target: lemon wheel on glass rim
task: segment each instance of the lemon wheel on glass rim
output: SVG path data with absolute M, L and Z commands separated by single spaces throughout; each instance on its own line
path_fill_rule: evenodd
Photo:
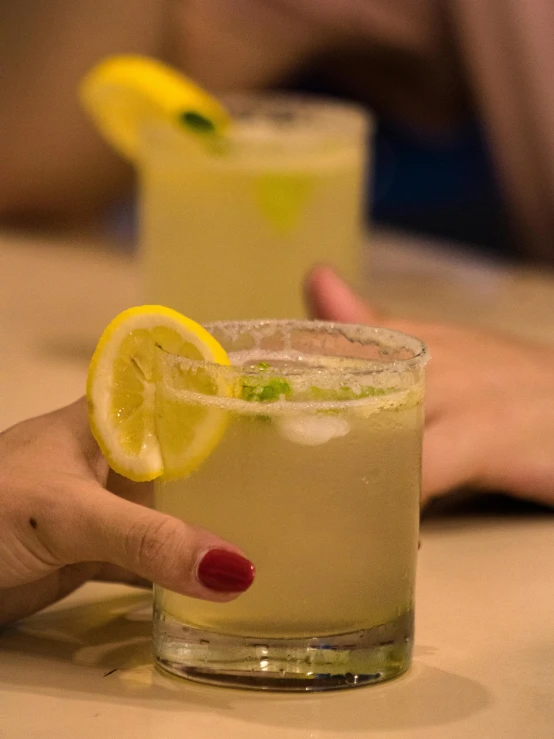
M 134 162 L 138 157 L 140 131 L 145 122 L 152 121 L 164 122 L 191 136 L 222 136 L 231 122 L 231 118 L 222 104 L 186 76 L 156 60 L 136 55 L 122 55 L 108 58 L 91 69 L 81 82 L 79 93 L 82 105 L 106 140 L 121 154 Z
M 188 402 L 164 389 L 163 371 L 158 360 L 159 351 L 180 357 L 223 365 L 230 364 L 227 354 L 219 344 L 203 327 L 173 310 L 160 306 L 143 306 L 128 309 L 115 317 L 102 334 L 90 363 L 87 381 L 87 397 L 91 430 L 102 452 L 113 470 L 135 481 L 145 481 L 157 478 L 172 479 L 188 474 L 206 459 L 221 439 L 227 425 L 227 412 L 218 407 Z M 180 390 L 198 392 L 198 378 L 192 373 L 181 373 Z M 213 389 L 218 395 L 228 395 L 232 390 L 223 383 Z

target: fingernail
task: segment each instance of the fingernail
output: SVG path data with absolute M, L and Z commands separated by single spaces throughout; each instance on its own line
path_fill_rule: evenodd
M 197 578 L 204 587 L 219 592 L 245 592 L 251 585 L 255 576 L 255 567 L 249 560 L 231 551 L 219 549 L 211 549 L 204 555 L 197 569 Z

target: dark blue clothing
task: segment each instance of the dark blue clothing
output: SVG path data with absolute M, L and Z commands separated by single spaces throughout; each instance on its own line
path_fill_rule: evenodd
M 478 125 L 472 123 L 460 126 L 447 134 L 429 136 L 381 119 L 378 123 L 374 139 L 373 192 L 370 197 L 370 208 L 375 222 L 419 233 L 461 241 L 478 246 L 483 250 L 508 257 L 515 255 L 515 248 L 507 213 L 484 137 Z

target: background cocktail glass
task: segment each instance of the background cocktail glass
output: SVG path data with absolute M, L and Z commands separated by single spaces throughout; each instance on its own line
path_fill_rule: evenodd
M 201 320 L 257 318 L 298 318 L 304 316 L 301 284 L 307 270 L 315 263 L 325 262 L 335 266 L 344 277 L 356 282 L 360 275 L 360 255 L 363 226 L 368 120 L 366 114 L 356 106 L 290 95 L 250 94 L 230 97 L 226 102 L 235 122 L 224 140 L 197 135 L 154 122 L 143 128 L 139 161 L 141 246 L 145 297 L 148 302 L 164 304 Z
M 193 414 L 213 414 L 214 428 L 227 424 L 221 440 L 201 466 L 184 479 L 156 484 L 155 496 L 157 509 L 208 529 L 237 544 L 256 565 L 258 574 L 251 588 L 236 600 L 225 604 L 202 601 L 155 588 L 154 650 L 158 664 L 172 673 L 207 682 L 265 689 L 313 690 L 361 685 L 394 677 L 408 669 L 412 653 L 414 589 L 419 517 L 423 384 L 426 350 L 419 340 L 394 331 L 363 326 L 304 321 L 220 322 L 207 327 L 229 352 L 231 368 L 169 357 L 164 391 L 178 403 L 188 403 Z M 207 394 L 180 390 L 191 385 L 181 379 L 198 372 Z

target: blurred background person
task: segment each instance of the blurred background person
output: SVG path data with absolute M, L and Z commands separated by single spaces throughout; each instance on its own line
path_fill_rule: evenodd
M 554 262 L 554 89 L 550 83 L 554 70 L 554 7 L 549 0 L 518 0 L 502 3 L 492 0 L 160 0 L 5 0 L 0 9 L 0 25 L 5 31 L 0 51 L 3 90 L 0 111 L 0 221 L 57 223 L 95 221 L 132 187 L 132 169 L 108 149 L 79 109 L 76 92 L 79 81 L 91 66 L 109 54 L 134 52 L 153 56 L 173 64 L 216 93 L 234 89 L 289 88 L 326 94 L 361 102 L 377 115 L 373 186 L 367 202 L 376 222 L 464 242 L 506 256 Z

